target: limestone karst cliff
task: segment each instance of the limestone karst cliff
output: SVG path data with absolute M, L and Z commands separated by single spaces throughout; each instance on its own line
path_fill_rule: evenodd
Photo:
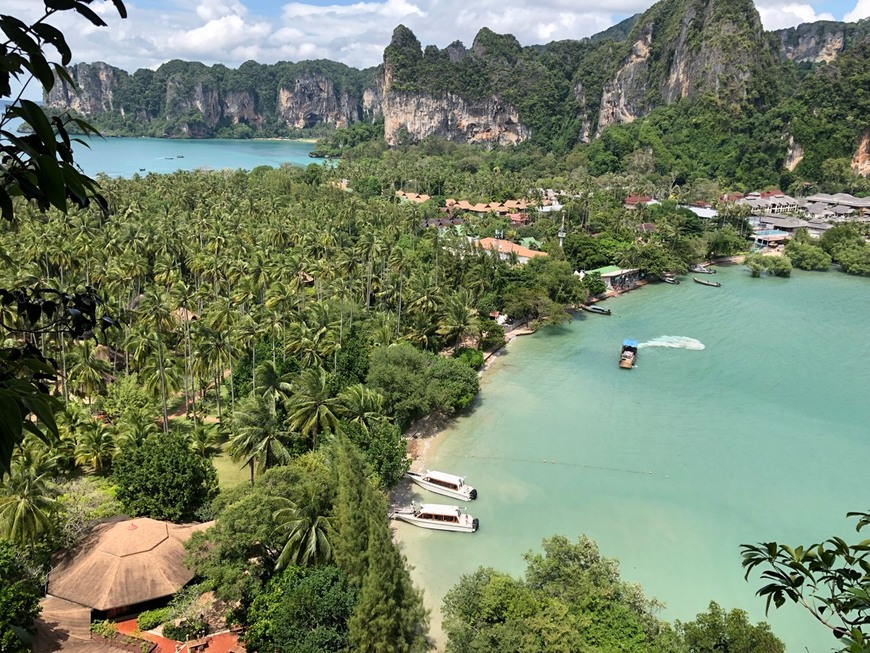
M 481 29 L 469 48 L 456 40 L 447 47 L 423 46 L 409 28 L 397 26 L 380 66 L 362 71 L 330 61 L 265 64 L 247 62 L 237 69 L 171 60 L 156 70 L 139 70 L 131 74 L 101 62 L 70 67 L 78 92 L 60 82 L 45 99 L 53 110 L 75 110 L 109 133 L 177 137 L 215 137 L 287 136 L 309 128 L 344 127 L 358 121 L 383 121 L 385 141 L 391 146 L 432 137 L 489 145 L 515 144 L 526 140 L 562 151 L 594 139 L 610 126 L 629 124 L 663 107 L 701 102 L 732 117 L 750 108 L 771 107 L 792 92 L 812 95 L 811 81 L 836 85 L 839 72 L 815 67 L 836 66 L 846 56 L 865 58 L 862 48 L 870 31 L 870 19 L 855 23 L 822 22 L 774 32 L 764 32 L 752 0 L 662 0 L 648 10 L 590 38 L 523 47 L 515 37 Z M 804 118 L 799 117 L 792 131 L 784 128 L 775 138 L 784 168 L 793 169 L 814 153 L 803 150 L 810 141 Z M 860 122 L 860 109 L 848 110 Z

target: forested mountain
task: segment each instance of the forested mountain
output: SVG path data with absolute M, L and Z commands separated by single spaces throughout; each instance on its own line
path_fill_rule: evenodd
M 594 37 L 525 47 L 513 36 L 480 29 L 469 49 L 458 40 L 443 48 L 422 45 L 409 28 L 399 25 L 384 53 L 384 65 L 361 71 L 328 60 L 268 65 L 247 62 L 237 69 L 171 60 L 155 71 L 140 70 L 131 75 L 105 64 L 79 64 L 72 71 L 81 91 L 59 84 L 46 99 L 55 110 L 74 109 L 110 133 L 181 137 L 289 136 L 305 129 L 343 128 L 361 121 L 378 127 L 364 130 L 367 138 L 381 133 L 390 147 L 434 137 L 491 146 L 527 142 L 561 153 L 589 142 L 590 173 L 625 172 L 633 156 L 676 178 L 693 173 L 754 185 L 818 179 L 822 175 L 866 169 L 868 108 L 862 95 L 847 90 L 865 88 L 870 19 L 855 23 L 822 22 L 765 33 L 752 0 L 661 0 L 642 15 L 632 17 Z M 356 141 L 342 136 L 330 145 L 333 153 Z

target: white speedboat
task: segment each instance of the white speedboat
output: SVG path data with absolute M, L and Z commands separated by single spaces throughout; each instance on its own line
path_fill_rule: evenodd
M 421 527 L 438 530 L 474 533 L 478 528 L 479 520 L 468 515 L 464 510 L 457 506 L 437 504 L 418 504 L 412 503 L 410 507 L 400 508 L 390 513 L 390 518 L 400 520 Z
M 477 498 L 477 489 L 465 484 L 465 478 L 442 472 L 426 470 L 425 472 L 417 472 L 409 471 L 406 474 L 412 481 L 424 488 L 432 492 L 465 501 L 470 501 Z

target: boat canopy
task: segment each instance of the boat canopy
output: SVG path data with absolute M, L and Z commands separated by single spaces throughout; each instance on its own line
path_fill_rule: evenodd
M 457 506 L 441 504 L 421 504 L 418 512 L 432 515 L 449 516 L 458 517 L 460 514 L 460 510 Z
M 423 475 L 423 479 L 437 481 L 454 485 L 459 488 L 463 483 L 463 478 L 443 472 L 426 470 L 428 471 Z
M 629 339 L 624 339 L 623 344 L 623 346 L 633 347 L 637 348 L 638 346 L 638 342 L 637 340 Z

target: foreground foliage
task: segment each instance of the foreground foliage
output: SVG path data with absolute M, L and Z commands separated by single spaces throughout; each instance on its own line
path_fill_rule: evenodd
M 756 592 L 766 600 L 766 609 L 781 607 L 788 601 L 802 605 L 815 619 L 828 628 L 839 642 L 838 650 L 850 653 L 867 653 L 870 649 L 870 539 L 851 544 L 839 537 L 835 536 L 823 542 L 793 547 L 773 542 L 741 546 L 746 579 L 754 570 L 761 570 L 760 578 L 767 583 Z M 870 512 L 851 512 L 846 516 L 857 518 L 856 532 L 870 524 Z

